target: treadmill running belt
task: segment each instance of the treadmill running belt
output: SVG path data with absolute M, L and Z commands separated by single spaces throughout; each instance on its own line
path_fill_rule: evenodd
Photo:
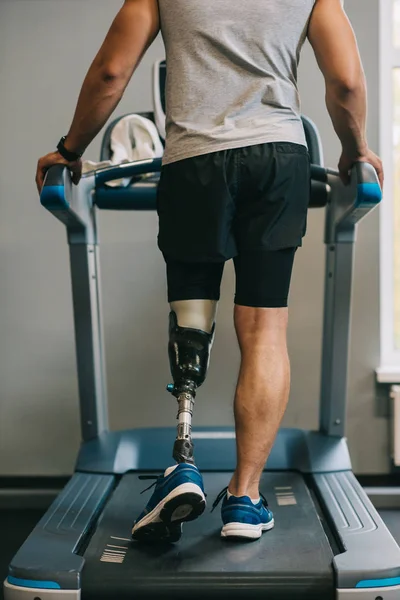
M 128 474 L 123 477 L 106 507 L 84 556 L 86 561 L 82 576 L 82 600 L 165 598 L 185 598 L 190 600 L 200 598 L 255 598 L 287 600 L 307 599 L 332 600 L 336 596 L 332 565 L 333 553 L 316 511 L 313 501 L 302 476 L 292 472 L 264 473 L 260 490 L 265 494 L 274 513 L 276 524 L 274 529 L 265 533 L 260 541 L 241 543 L 220 539 L 221 520 L 219 508 L 210 514 L 210 508 L 216 496 L 229 481 L 230 473 L 204 473 L 208 505 L 205 513 L 195 521 L 184 524 L 182 539 L 176 545 L 144 546 L 130 540 L 132 524 L 144 507 L 152 490 L 140 495 L 148 482 L 139 480 L 137 474 Z

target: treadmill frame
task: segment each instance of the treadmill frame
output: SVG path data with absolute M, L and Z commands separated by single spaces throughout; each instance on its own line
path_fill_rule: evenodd
M 149 160 L 105 169 L 84 178 L 78 188 L 72 186 L 67 169 L 56 167 L 49 172 L 41 199 L 43 205 L 66 226 L 70 253 L 82 434 L 83 443 L 78 457 L 75 474 L 13 559 L 4 586 L 5 600 L 78 600 L 81 595 L 81 575 L 85 560 L 78 552 L 95 526 L 102 509 L 117 484 L 118 476 L 129 471 L 160 470 L 160 456 L 168 457 L 175 428 L 109 432 L 101 303 L 99 247 L 96 223 L 96 206 L 109 209 L 155 209 L 155 184 L 139 182 L 128 189 L 107 188 L 106 183 L 112 179 L 160 171 L 161 160 Z M 360 163 L 353 171 L 351 186 L 343 187 L 337 173 L 322 167 L 322 146 L 315 125 L 303 118 L 311 156 L 318 164 L 312 168 L 312 191 L 316 206 L 326 205 L 325 245 L 326 256 L 323 351 L 320 405 L 320 430 L 315 432 L 281 428 L 268 463 L 268 470 L 295 470 L 310 476 L 313 488 L 343 551 L 334 558 L 338 600 L 375 600 L 380 597 L 390 600 L 400 597 L 400 549 L 352 472 L 345 434 L 352 280 L 357 223 L 379 204 L 381 196 L 375 171 L 370 165 Z M 235 432 L 229 428 L 201 428 L 194 431 L 198 464 L 205 471 L 233 470 L 234 464 Z M 161 97 L 155 103 L 155 122 L 162 122 L 163 103 Z M 155 435 L 159 442 L 156 454 L 150 442 Z M 166 67 L 162 60 L 155 68 L 155 74 Z

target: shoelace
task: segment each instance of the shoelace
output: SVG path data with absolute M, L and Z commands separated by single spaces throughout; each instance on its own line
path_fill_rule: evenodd
M 219 493 L 216 499 L 213 504 L 211 512 L 215 510 L 227 493 L 228 489 L 228 485 Z M 269 507 L 267 500 L 264 495 L 260 492 L 260 496 L 264 507 L 267 508 Z
M 141 491 L 141 495 L 147 491 L 156 486 L 159 480 L 164 478 L 163 474 L 159 475 L 139 475 L 139 479 L 142 480 L 155 480 L 150 486 Z

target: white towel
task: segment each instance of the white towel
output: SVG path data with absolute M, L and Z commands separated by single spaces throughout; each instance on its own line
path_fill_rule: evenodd
M 137 114 L 132 114 L 123 118 L 117 123 L 112 132 L 110 141 L 111 151 L 111 160 L 98 163 L 91 161 L 83 161 L 83 173 L 85 174 L 109 166 L 122 164 L 128 162 L 132 162 L 150 158 L 159 158 L 163 156 L 164 150 L 156 127 L 152 121 Z M 130 184 L 131 178 L 126 178 L 113 181 L 106 184 L 112 187 L 125 187 Z

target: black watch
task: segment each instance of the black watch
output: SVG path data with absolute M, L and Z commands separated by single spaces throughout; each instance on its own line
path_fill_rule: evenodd
M 74 162 L 78 160 L 82 157 L 83 154 L 82 154 L 71 152 L 66 149 L 64 144 L 67 138 L 67 136 L 63 136 L 65 137 L 62 137 L 57 147 L 58 152 L 60 153 L 63 158 L 69 162 Z

